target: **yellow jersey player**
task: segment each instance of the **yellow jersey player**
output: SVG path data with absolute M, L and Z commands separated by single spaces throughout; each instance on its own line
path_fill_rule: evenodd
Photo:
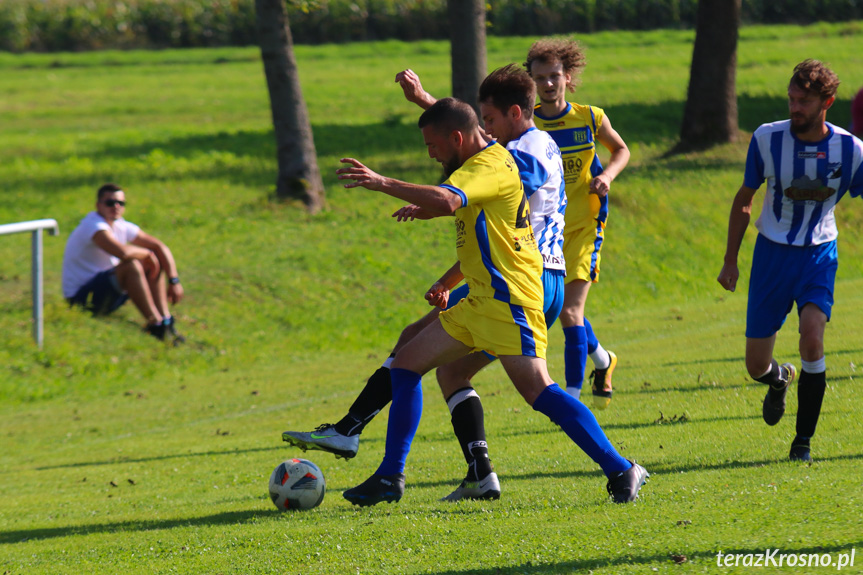
M 440 186 L 416 185 L 379 175 L 355 159 L 342 159 L 349 166 L 336 170 L 340 180 L 349 180 L 345 187 L 363 187 L 402 199 L 435 216 L 455 215 L 457 250 L 462 272 L 470 288 L 470 295 L 448 310 L 398 351 L 391 367 L 392 397 L 383 462 L 371 477 L 342 495 L 352 503 L 363 506 L 400 500 L 405 488 L 404 466 L 422 413 L 422 375 L 438 366 L 482 349 L 497 356 L 509 377 L 526 402 L 556 423 L 602 468 L 608 478 L 607 489 L 616 502 L 634 501 L 648 474 L 644 468 L 619 456 L 589 410 L 553 383 L 548 374 L 545 359 L 547 341 L 540 276 L 542 261 L 527 219 L 529 210 L 519 174 L 511 155 L 500 144 L 487 142 L 470 105 L 449 97 L 433 104 L 418 120 L 430 157 L 442 164 L 449 178 Z
M 611 375 L 617 363 L 616 355 L 601 348 L 584 313 L 589 286 L 598 280 L 600 268 L 600 255 L 608 211 L 608 194 L 611 183 L 627 164 L 630 154 L 625 142 L 612 127 L 610 120 L 600 108 L 568 102 L 566 98 L 567 90 L 574 91 L 585 62 L 583 53 L 576 41 L 550 38 L 535 42 L 529 50 L 525 66 L 536 83 L 539 102 L 534 112 L 536 127 L 549 133 L 559 146 L 563 159 L 568 203 L 564 233 L 564 255 L 566 262 L 566 283 L 564 304 L 560 319 L 565 337 L 565 351 L 566 389 L 572 396 L 580 397 L 587 355 L 591 356 L 596 366 L 593 382 L 594 404 L 601 409 L 607 407 L 612 397 Z M 596 153 L 597 140 L 612 153 L 608 165 L 603 167 Z

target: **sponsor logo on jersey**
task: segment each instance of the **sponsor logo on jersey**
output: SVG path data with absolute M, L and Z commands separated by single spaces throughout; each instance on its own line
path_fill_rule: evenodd
M 556 122 L 543 122 L 543 126 L 546 130 L 561 127 L 565 125 L 565 121 L 558 121 Z
M 456 239 L 456 247 L 459 248 L 465 245 L 466 235 L 465 230 L 466 226 L 464 221 L 461 218 L 457 217 L 455 222 L 457 238 Z
M 793 179 L 790 186 L 784 190 L 784 195 L 788 198 L 795 201 L 810 201 L 823 202 L 836 193 L 836 190 L 825 185 L 819 180 L 814 180 L 806 176 Z
M 798 159 L 825 159 L 827 156 L 826 152 L 822 151 L 800 151 L 796 154 Z
M 587 128 L 579 128 L 573 130 L 573 141 L 577 144 L 584 144 L 590 142 L 590 136 L 589 132 Z
M 828 170 L 830 170 L 827 176 L 828 180 L 842 178 L 842 163 L 833 163 L 828 165 Z
M 562 257 L 556 256 L 551 255 L 542 253 L 544 264 L 549 264 L 564 265 L 564 261 Z

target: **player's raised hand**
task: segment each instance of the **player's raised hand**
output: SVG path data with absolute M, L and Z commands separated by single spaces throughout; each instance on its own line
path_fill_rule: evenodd
M 600 174 L 591 181 L 589 187 L 589 193 L 598 195 L 601 198 L 607 196 L 610 190 L 611 179 L 605 174 Z
M 407 69 L 396 74 L 395 82 L 400 84 L 405 96 L 408 101 L 416 104 L 424 109 L 430 107 L 436 100 L 423 89 L 419 77 L 414 71 Z
M 727 290 L 733 292 L 736 290 L 736 286 L 739 276 L 739 270 L 737 264 L 725 263 L 717 279 L 718 282 Z
M 350 166 L 341 168 L 336 171 L 339 180 L 352 180 L 344 184 L 344 188 L 352 188 L 360 186 L 375 191 L 380 191 L 383 185 L 384 177 L 370 169 L 357 160 L 352 158 L 343 158 L 339 161 Z
M 434 283 L 425 295 L 425 299 L 428 301 L 429 305 L 445 309 L 447 305 L 450 292 L 440 281 Z

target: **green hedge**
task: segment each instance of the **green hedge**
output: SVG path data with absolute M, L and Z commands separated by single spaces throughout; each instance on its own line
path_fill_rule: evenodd
M 0 51 L 75 51 L 114 48 L 193 47 L 245 45 L 255 44 L 254 0 L 0 0 Z M 489 34 L 530 36 L 618 29 L 690 28 L 694 26 L 698 0 L 487 0 Z M 308 44 L 385 39 L 415 40 L 447 38 L 446 0 L 286 0 L 295 43 Z M 805 23 L 819 21 L 842 21 L 863 18 L 863 0 L 743 0 L 743 16 L 746 23 Z

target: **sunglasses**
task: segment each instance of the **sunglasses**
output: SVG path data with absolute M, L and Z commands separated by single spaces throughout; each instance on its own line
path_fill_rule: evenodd
M 106 200 L 102 203 L 108 207 L 114 207 L 118 205 L 121 207 L 125 207 L 126 203 L 125 201 L 120 200 L 108 199 L 110 200 Z

